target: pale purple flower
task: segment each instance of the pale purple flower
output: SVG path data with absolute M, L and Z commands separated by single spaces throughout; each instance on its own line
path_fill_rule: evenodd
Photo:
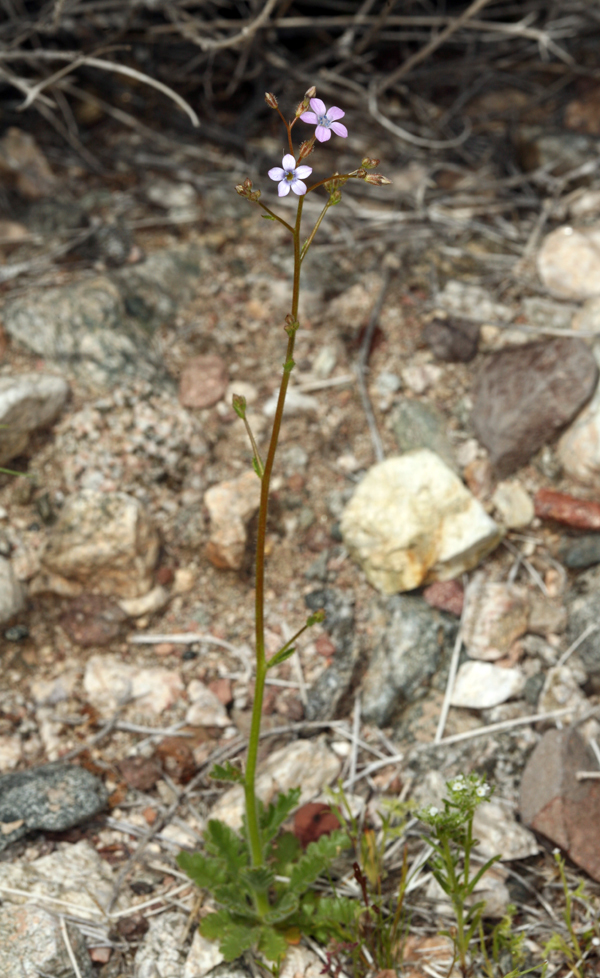
M 327 110 L 323 100 L 316 98 L 312 98 L 309 103 L 312 110 L 302 113 L 300 117 L 304 122 L 316 125 L 316 129 L 315 134 L 318 141 L 323 142 L 329 140 L 331 136 L 331 130 L 339 136 L 346 138 L 348 134 L 347 128 L 337 120 L 344 118 L 345 112 L 338 107 L 334 106 Z
M 281 197 L 288 195 L 291 189 L 296 195 L 304 195 L 307 191 L 307 187 L 303 180 L 307 178 L 312 172 L 312 167 L 305 165 L 296 166 L 296 162 L 294 156 L 290 154 L 286 154 L 282 160 L 282 167 L 274 167 L 268 171 L 268 176 L 275 181 L 279 181 L 278 186 L 278 195 Z

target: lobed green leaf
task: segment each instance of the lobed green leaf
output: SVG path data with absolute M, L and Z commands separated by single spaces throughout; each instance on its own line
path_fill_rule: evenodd
M 267 808 L 262 807 L 259 812 L 259 823 L 264 843 L 266 843 L 273 839 L 281 826 L 293 811 L 297 808 L 301 793 L 301 787 L 295 787 L 284 793 L 279 793 L 274 802 L 271 802 Z
M 210 777 L 215 780 L 229 782 L 244 784 L 245 779 L 243 772 L 228 761 L 226 761 L 224 765 L 216 764 L 213 767 L 210 773 Z
M 323 835 L 315 842 L 310 843 L 305 853 L 293 868 L 290 877 L 290 891 L 301 893 L 309 887 L 329 866 L 342 850 L 349 847 L 350 841 L 344 830 L 339 829 L 332 832 L 328 835 Z

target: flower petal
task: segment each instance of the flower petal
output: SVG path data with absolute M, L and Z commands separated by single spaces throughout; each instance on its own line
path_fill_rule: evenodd
M 280 197 L 287 196 L 290 191 L 290 183 L 286 180 L 282 180 L 278 186 L 278 196 Z
M 309 103 L 311 108 L 317 115 L 317 116 L 326 114 L 326 108 L 325 104 L 321 99 L 317 98 L 312 98 Z
M 306 123 L 316 125 L 318 121 L 318 119 L 314 112 L 307 111 L 301 114 L 300 119 Z
M 320 142 L 328 141 L 331 137 L 331 133 L 330 129 L 320 125 L 316 127 L 315 133 L 317 140 Z
M 301 165 L 296 168 L 295 173 L 297 178 L 305 179 L 311 175 L 312 171 L 312 167 L 305 165 Z
M 338 136 L 346 138 L 348 135 L 348 131 L 346 127 L 342 124 L 338 122 L 334 122 L 331 124 L 331 128 L 335 134 L 339 135 Z
M 284 176 L 284 170 L 280 167 L 274 167 L 268 171 L 268 175 L 271 179 L 276 181 L 281 180 Z
M 291 183 L 291 188 L 295 194 L 300 195 L 306 194 L 307 190 L 306 184 L 302 180 L 296 179 Z
M 290 171 L 295 169 L 296 163 L 294 156 L 290 154 L 286 154 L 282 160 L 282 166 L 285 171 Z
M 327 112 L 327 116 L 329 120 L 334 121 L 343 118 L 345 115 L 345 111 L 336 106 L 332 106 Z

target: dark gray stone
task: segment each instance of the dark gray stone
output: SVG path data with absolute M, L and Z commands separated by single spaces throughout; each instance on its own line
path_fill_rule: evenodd
M 385 626 L 363 681 L 362 714 L 364 720 L 384 727 L 395 722 L 406 705 L 417 700 L 427 691 L 431 678 L 441 665 L 445 652 L 452 647 L 458 626 L 456 621 L 432 608 L 420 597 L 412 595 L 398 595 L 390 598 L 383 607 Z
M 591 350 L 582 340 L 562 337 L 503 350 L 489 357 L 477 378 L 474 387 L 472 422 L 477 438 L 488 449 L 497 477 L 505 478 L 527 463 L 535 452 L 548 442 L 575 417 L 594 392 L 598 377 L 598 368 Z
M 570 569 L 584 569 L 600 563 L 600 533 L 593 533 L 574 538 L 564 538 L 559 548 L 558 555 L 562 563 Z
M 0 777 L 0 822 L 2 829 L 0 836 L 0 851 L 33 830 L 63 831 L 79 824 L 103 810 L 107 804 L 108 794 L 103 782 L 82 767 L 58 762 L 23 771 L 6 774 Z
M 450 468 L 457 469 L 450 444 L 446 435 L 446 421 L 437 409 L 431 405 L 420 401 L 408 398 L 401 398 L 396 405 L 392 418 L 392 425 L 398 448 L 402 452 L 423 448 L 429 449 L 437 454 Z
M 566 599 L 568 616 L 567 639 L 568 646 L 576 641 L 589 626 L 600 626 L 600 567 L 595 567 L 580 575 Z M 600 631 L 596 628 L 577 646 L 577 652 L 596 692 L 600 691 Z
M 422 332 L 422 339 L 429 347 L 437 359 L 448 362 L 469 362 L 476 356 L 478 346 L 480 327 L 476 322 L 448 317 L 447 319 L 435 318 L 425 325 Z
M 310 611 L 325 610 L 326 618 L 323 624 L 336 649 L 332 664 L 321 675 L 309 691 L 305 713 L 308 720 L 328 720 L 334 717 L 341 701 L 350 688 L 358 656 L 358 645 L 355 634 L 354 600 L 352 596 L 331 588 L 324 588 L 312 592 L 305 597 L 305 602 Z

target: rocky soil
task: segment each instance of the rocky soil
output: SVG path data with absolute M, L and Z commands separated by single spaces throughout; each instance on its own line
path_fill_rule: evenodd
M 477 828 L 482 856 L 501 851 L 503 861 L 485 881 L 493 914 L 516 902 L 534 957 L 556 923 L 543 908 L 556 899 L 557 876 L 550 849 L 561 846 L 597 901 L 600 878 L 599 696 L 600 472 L 600 187 L 593 171 L 568 181 L 598 147 L 592 136 L 550 161 L 556 199 L 545 226 L 532 206 L 498 217 L 506 203 L 500 163 L 432 162 L 424 152 L 399 160 L 392 137 L 361 133 L 323 151 L 316 168 L 354 167 L 364 154 L 379 155 L 392 187 L 350 190 L 306 258 L 293 382 L 277 460 L 268 537 L 267 639 L 272 653 L 319 607 L 328 617 L 301 640 L 297 656 L 275 669 L 265 698 L 261 796 L 300 783 L 306 803 L 339 778 L 374 825 L 382 796 L 439 800 L 447 777 L 482 770 L 497 789 Z M 234 194 L 247 164 L 206 144 L 204 160 L 191 163 L 184 150 L 150 156 L 133 135 L 114 140 L 114 171 L 97 177 L 27 141 L 27 182 L 17 156 L 25 136 L 11 129 L 0 141 L 2 159 L 16 159 L 6 218 L 1 220 L 0 465 L 21 474 L 0 474 L 0 926 L 9 935 L 0 952 L 0 974 L 15 975 L 27 932 L 33 973 L 77 974 L 107 978 L 201 978 L 221 957 L 195 930 L 202 903 L 173 862 L 180 847 L 198 847 L 209 813 L 239 825 L 240 792 L 224 793 L 206 775 L 215 758 L 242 756 L 252 703 L 253 541 L 259 493 L 246 434 L 230 403 L 233 393 L 245 395 L 258 447 L 266 446 L 283 353 L 292 268 L 287 234 Z M 420 960 L 445 908 L 426 871 L 410 897 Z M 323 966 L 309 949 L 293 949 L 283 974 L 318 974 Z M 423 848 L 415 827 L 407 835 L 411 861 Z M 249 173 L 281 213 L 264 174 Z M 259 151 L 276 156 L 279 143 L 265 135 Z M 549 153 L 543 134 L 531 138 L 538 154 Z M 321 208 L 307 200 L 307 226 Z M 427 961 L 441 967 L 439 945 Z

